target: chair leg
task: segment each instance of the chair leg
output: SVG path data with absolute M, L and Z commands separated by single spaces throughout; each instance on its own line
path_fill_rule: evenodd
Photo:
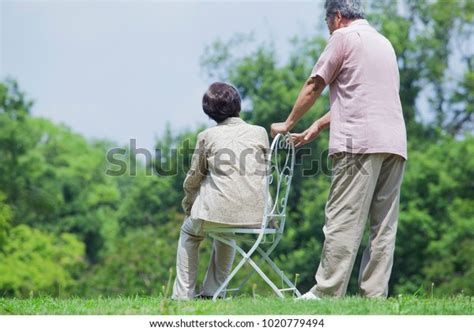
M 249 273 L 239 285 L 234 295 L 235 296 L 239 293 L 241 289 L 248 281 L 255 272 L 257 270 L 253 269 L 249 272 Z M 281 238 L 281 237 L 282 236 L 278 237 L 268 249 L 266 252 L 268 256 L 269 255 L 270 255 L 276 247 L 279 242 Z M 265 261 L 263 257 L 261 257 L 258 262 L 257 265 L 259 266 Z M 259 249 L 258 247 L 257 250 Z
M 271 281 L 259 267 L 252 259 L 248 259 L 248 262 L 257 272 L 267 283 L 274 291 L 280 298 L 284 298 L 284 296 L 281 292 L 279 288 Z
M 266 251 L 260 248 L 257 242 L 247 253 L 245 251 L 233 242 L 214 234 L 209 235 L 214 239 L 218 240 L 236 249 L 243 257 L 242 259 L 218 289 L 213 297 L 213 301 L 216 301 L 220 293 L 224 290 L 231 280 L 246 262 L 250 264 L 254 270 L 246 277 L 239 287 L 238 292 L 255 271 L 259 274 L 262 278 L 273 290 L 280 298 L 285 298 L 280 290 L 268 277 L 261 269 L 259 265 L 265 261 L 270 264 L 272 268 L 283 280 L 289 287 L 295 288 L 293 292 L 298 296 L 301 295 L 294 285 L 284 274 L 269 257 L 269 254 L 273 251 L 280 240 L 280 238 L 274 242 L 270 248 Z M 259 252 L 262 257 L 258 265 L 251 259 L 251 255 L 255 252 L 255 250 Z
M 272 268 L 283 280 L 290 288 L 294 288 L 293 292 L 297 297 L 301 296 L 301 294 L 294 284 L 290 281 L 281 269 L 270 259 L 269 254 L 269 253 L 265 251 L 258 247 L 257 250 L 261 255 L 262 257 Z
M 270 247 L 267 251 L 265 251 L 259 247 L 255 250 L 261 255 L 261 259 L 255 264 L 259 267 L 264 261 L 268 263 L 271 267 L 277 274 L 290 288 L 294 288 L 293 292 L 298 298 L 301 294 L 294 284 L 289 279 L 279 267 L 271 260 L 269 256 L 276 246 L 276 244 Z M 256 270 L 255 267 L 245 278 L 241 283 L 237 289 L 236 294 L 240 291 L 241 288 L 245 285 Z
M 218 296 L 224 289 L 237 272 L 246 262 L 250 264 L 264 280 L 274 291 L 278 296 L 282 298 L 284 297 L 278 288 L 265 274 L 251 258 L 251 256 L 255 251 L 258 247 L 259 242 L 257 241 L 255 245 L 247 253 L 241 248 L 239 246 L 228 240 L 215 234 L 212 234 L 211 237 L 235 248 L 243 257 L 243 258 L 231 273 L 221 285 L 216 292 L 213 297 L 213 301 L 216 301 Z

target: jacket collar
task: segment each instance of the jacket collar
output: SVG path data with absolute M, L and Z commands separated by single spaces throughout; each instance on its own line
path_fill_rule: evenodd
M 217 124 L 218 125 L 235 125 L 244 123 L 244 121 L 239 117 L 230 117 Z

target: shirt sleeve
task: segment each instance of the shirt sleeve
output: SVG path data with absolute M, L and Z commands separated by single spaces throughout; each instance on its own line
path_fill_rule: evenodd
M 323 79 L 326 85 L 328 85 L 332 83 L 340 73 L 343 62 L 344 56 L 344 34 L 335 32 L 331 36 L 323 52 L 320 56 L 318 60 L 313 69 L 310 77 L 314 77 L 319 76 Z
M 202 180 L 207 176 L 208 170 L 207 159 L 204 146 L 205 142 L 202 133 L 197 136 L 198 137 L 196 145 L 192 159 L 190 168 L 187 174 L 183 184 L 183 188 L 185 193 L 185 197 L 182 201 L 182 206 L 184 211 L 186 215 L 190 215 L 191 209 L 193 204 L 195 200 L 201 184 Z

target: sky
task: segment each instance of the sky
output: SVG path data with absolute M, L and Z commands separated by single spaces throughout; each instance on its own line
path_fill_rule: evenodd
M 175 130 L 194 129 L 201 124 L 214 125 L 201 111 L 201 98 L 210 82 L 200 67 L 200 58 L 207 46 L 217 39 L 228 40 L 237 33 L 253 33 L 259 42 L 274 42 L 278 54 L 283 57 L 290 52 L 289 39 L 297 35 L 308 36 L 318 32 L 329 35 L 322 27 L 323 0 L 301 1 L 172 1 L 16 1 L 0 0 L 0 80 L 9 77 L 16 79 L 21 87 L 35 102 L 32 111 L 33 115 L 47 118 L 57 123 L 64 123 L 87 138 L 106 138 L 124 146 L 134 137 L 138 147 L 153 148 L 155 139 L 162 135 L 167 123 Z

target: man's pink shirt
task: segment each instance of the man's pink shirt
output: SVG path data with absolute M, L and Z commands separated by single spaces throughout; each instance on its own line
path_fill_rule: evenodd
M 325 49 L 318 60 L 312 72 L 311 77 L 320 76 L 330 87 L 330 96 L 331 108 L 329 156 L 339 152 L 360 153 L 390 153 L 400 155 L 407 160 L 407 153 L 406 130 L 399 93 L 399 74 L 396 56 L 395 52 L 389 40 L 379 33 L 364 19 L 354 20 L 348 27 L 336 30 L 331 36 Z

